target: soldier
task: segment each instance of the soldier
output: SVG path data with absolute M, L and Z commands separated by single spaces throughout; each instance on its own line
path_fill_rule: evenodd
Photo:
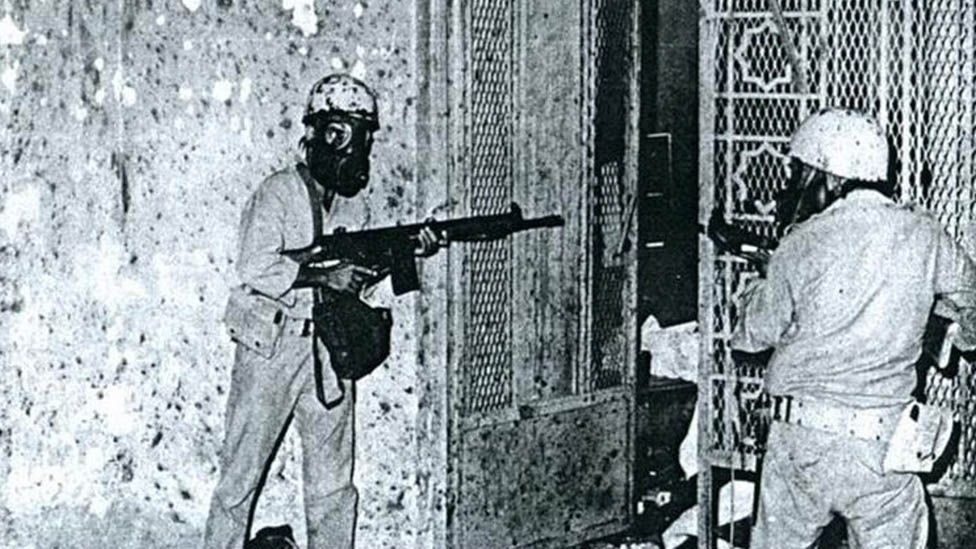
M 962 325 L 961 348 L 972 347 L 976 293 L 976 266 L 935 220 L 895 203 L 887 194 L 888 145 L 882 129 L 872 118 L 852 110 L 830 109 L 805 119 L 790 141 L 795 200 L 778 206 L 790 228 L 769 260 L 765 277 L 745 290 L 731 346 L 747 353 L 773 348 L 764 383 L 772 401 L 773 418 L 762 471 L 760 500 L 752 548 L 811 548 L 836 513 L 846 520 L 851 544 L 858 547 L 925 547 L 929 519 L 919 476 L 893 466 L 891 458 L 906 448 L 923 450 L 925 436 L 909 436 L 933 424 L 944 449 L 946 430 L 937 410 L 915 403 L 916 370 L 927 320 L 935 302 Z M 928 457 L 939 454 L 929 437 Z
M 212 498 L 204 544 L 208 548 L 242 548 L 251 526 L 253 512 L 267 469 L 290 423 L 294 420 L 302 440 L 304 501 L 309 548 L 352 548 L 358 497 L 353 481 L 354 404 L 348 381 L 338 379 L 328 364 L 328 354 L 316 340 L 312 314 L 316 287 L 355 294 L 379 280 L 378 274 L 366 267 L 343 263 L 326 267 L 299 264 L 279 252 L 308 246 L 322 230 L 323 220 L 368 185 L 373 134 L 379 127 L 376 98 L 367 85 L 347 75 L 329 75 L 312 87 L 303 121 L 306 132 L 301 141 L 305 160 L 265 178 L 245 206 L 241 222 L 237 270 L 242 285 L 231 292 L 224 321 L 237 345 L 226 412 L 225 437 L 220 457 L 221 475 Z M 420 235 L 418 255 L 428 255 L 436 250 L 439 242 L 427 228 Z

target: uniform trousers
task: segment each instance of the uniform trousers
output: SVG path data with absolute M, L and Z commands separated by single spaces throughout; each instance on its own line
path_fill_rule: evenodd
M 204 547 L 208 549 L 242 548 L 249 530 L 253 506 L 278 447 L 290 424 L 294 423 L 301 438 L 304 503 L 309 549 L 353 548 L 358 493 L 353 483 L 354 437 L 354 397 L 350 390 L 337 405 L 328 409 L 316 398 L 311 337 L 285 332 L 279 341 L 277 350 L 271 358 L 265 358 L 238 344 L 227 405 L 224 443 L 220 456 L 221 474 L 212 498 L 206 529 Z
M 777 421 L 772 423 L 762 470 L 757 524 L 752 533 L 751 549 L 804 549 L 814 547 L 824 528 L 837 514 L 846 520 L 849 546 L 853 549 L 924 549 L 928 535 L 928 515 L 923 486 L 917 474 L 883 473 L 882 464 L 886 450 L 886 442 L 857 438 Z

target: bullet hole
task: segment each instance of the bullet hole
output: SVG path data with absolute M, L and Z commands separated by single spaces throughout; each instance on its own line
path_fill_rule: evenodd
M 266 132 L 266 136 L 268 139 L 272 139 L 274 136 L 274 132 L 272 129 L 268 129 Z
M 122 472 L 122 476 L 121 474 L 122 481 L 126 483 L 131 482 L 134 478 L 134 467 L 131 458 L 123 462 L 121 466 Z
M 151 448 L 154 448 L 159 444 L 163 437 L 163 433 L 159 430 L 154 437 L 151 443 Z
M 114 151 L 111 157 L 111 165 L 119 181 L 120 187 L 121 200 L 123 209 L 123 213 L 128 213 L 130 205 L 130 191 L 127 170 L 127 155 L 118 151 Z
M 185 500 L 191 500 L 192 496 L 190 492 L 185 489 L 181 489 L 180 492 L 180 496 Z
M 23 300 L 18 299 L 10 303 L 4 303 L 0 304 L 0 312 L 9 312 L 18 313 L 22 311 L 23 305 Z
M 291 120 L 286 118 L 287 119 L 282 119 L 279 123 L 280 127 L 286 130 L 288 130 L 291 128 L 292 124 Z
M 380 408 L 384 414 L 388 413 L 392 410 L 390 404 L 382 400 L 379 404 Z
M 388 511 L 401 511 L 405 509 L 403 502 L 405 495 L 405 491 L 401 490 L 396 500 L 394 501 L 388 501 L 386 507 Z

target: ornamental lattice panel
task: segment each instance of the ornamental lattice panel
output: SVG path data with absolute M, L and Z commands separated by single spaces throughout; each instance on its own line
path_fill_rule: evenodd
M 592 153 L 594 158 L 590 204 L 592 284 L 591 298 L 592 324 L 590 390 L 598 390 L 619 386 L 626 382 L 628 350 L 626 307 L 631 255 L 621 248 L 629 232 L 628 218 L 632 215 L 628 197 L 632 195 L 626 167 L 629 150 L 627 129 L 632 115 L 630 99 L 632 90 L 634 38 L 632 30 L 635 6 L 631 0 L 594 0 L 591 7 L 593 15 L 592 71 L 590 75 L 594 104 Z
M 469 205 L 472 216 L 507 212 L 512 199 L 515 130 L 514 73 L 515 1 L 475 0 L 470 3 L 470 94 L 470 148 Z M 488 412 L 511 406 L 513 371 L 511 349 L 512 257 L 511 240 L 503 240 L 470 244 L 466 260 L 469 324 L 464 344 L 465 354 L 464 413 Z
M 728 220 L 769 236 L 776 234 L 775 220 L 755 204 L 769 202 L 787 179 L 786 145 L 793 130 L 808 115 L 825 106 L 853 107 L 871 112 L 885 125 L 896 159 L 892 174 L 902 201 L 913 203 L 935 215 L 953 235 L 969 243 L 974 220 L 974 113 L 976 5 L 968 0 L 937 0 L 922 2 L 885 0 L 713 0 L 702 2 L 701 43 L 701 221 L 707 220 L 713 206 L 719 206 Z M 734 364 L 728 342 L 737 314 L 735 304 L 745 283 L 757 274 L 741 259 L 717 253 L 708 241 L 702 240 L 700 323 L 703 336 L 701 400 L 704 404 L 702 471 L 713 466 L 750 471 L 762 449 L 756 443 L 756 426 L 748 412 L 755 407 L 762 388 L 763 364 Z M 976 383 L 967 363 L 951 376 L 930 370 L 924 377 L 927 400 L 953 411 L 961 427 L 958 455 L 933 491 L 957 495 L 976 495 Z M 703 488 L 699 495 L 710 500 L 710 491 Z

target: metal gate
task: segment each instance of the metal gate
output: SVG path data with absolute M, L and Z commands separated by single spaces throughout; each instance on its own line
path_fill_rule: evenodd
M 459 282 L 452 289 L 454 328 L 451 337 L 452 422 L 450 448 L 452 505 L 449 511 L 450 544 L 457 547 L 562 546 L 626 528 L 630 514 L 635 344 L 635 254 L 632 204 L 636 191 L 636 0 L 588 0 L 558 7 L 528 0 L 469 0 L 462 2 L 456 36 L 462 37 L 459 89 L 463 81 L 463 97 L 457 104 L 465 120 L 455 135 L 455 182 L 451 192 L 471 215 L 504 212 L 514 200 L 531 216 L 560 212 L 567 220 L 565 227 L 459 248 Z
M 786 180 L 788 165 L 784 152 L 790 135 L 804 117 L 826 105 L 867 109 L 882 122 L 895 149 L 894 175 L 901 201 L 920 205 L 938 217 L 954 236 L 968 243 L 974 220 L 974 108 L 976 104 L 976 3 L 968 0 L 704 0 L 702 4 L 700 64 L 701 97 L 700 218 L 704 223 L 714 206 L 720 206 L 727 219 L 768 236 L 775 232 L 773 216 L 755 213 L 754 201 L 768 202 Z M 751 413 L 762 386 L 763 365 L 733 364 L 728 340 L 736 319 L 735 304 L 745 283 L 757 274 L 735 257 L 718 253 L 707 239 L 701 239 L 699 319 L 703 337 L 700 384 L 701 510 L 700 547 L 713 547 L 716 522 L 715 479 L 753 470 L 759 449 Z M 962 428 L 956 460 L 929 492 L 951 495 L 976 496 L 976 378 L 966 366 L 950 377 L 929 370 L 925 385 L 928 400 L 953 411 Z

